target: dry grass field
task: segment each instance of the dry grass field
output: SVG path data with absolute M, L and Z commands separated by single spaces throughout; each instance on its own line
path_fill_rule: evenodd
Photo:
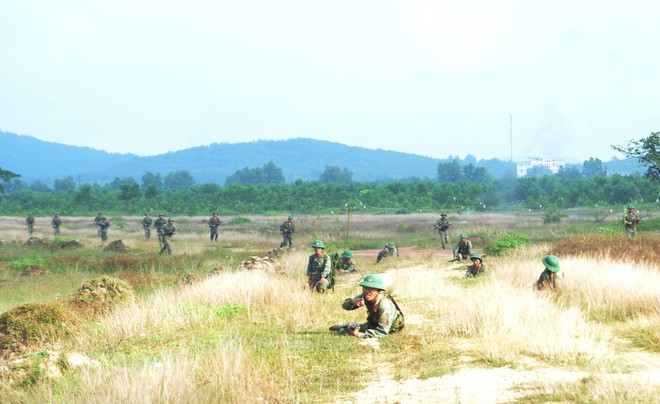
M 3 402 L 114 403 L 185 403 L 192 402 L 269 403 L 326 402 L 349 403 L 655 403 L 660 395 L 660 235 L 646 233 L 631 241 L 619 234 L 601 234 L 589 215 L 577 215 L 559 224 L 545 226 L 537 214 L 480 214 L 451 216 L 453 243 L 461 232 L 468 232 L 476 250 L 482 253 L 505 233 L 527 234 L 531 242 L 485 258 L 487 274 L 475 279 L 463 279 L 466 262 L 450 262 L 452 252 L 439 249 L 439 241 L 432 228 L 436 214 L 409 215 L 304 216 L 296 218 L 295 250 L 274 257 L 272 268 L 239 271 L 242 262 L 252 256 L 263 257 L 281 242 L 277 227 L 282 218 L 255 216 L 223 218 L 219 243 L 209 243 L 205 217 L 178 218 L 172 256 L 157 256 L 157 239 L 145 240 L 136 217 L 113 218 L 108 241 L 122 240 L 127 252 L 105 251 L 89 218 L 65 218 L 60 240 L 55 240 L 46 225 L 50 218 L 38 218 L 35 236 L 45 241 L 42 247 L 26 247 L 27 232 L 21 218 L 0 217 L 0 396 Z M 381 273 L 407 317 L 404 331 L 373 341 L 331 335 L 328 325 L 365 320 L 363 311 L 343 312 L 341 301 L 360 292 L 359 281 L 368 273 Z M 335 291 L 322 295 L 309 292 L 304 285 L 307 259 L 313 239 L 324 239 L 329 251 L 354 250 L 360 272 L 338 275 Z M 542 270 L 541 257 L 550 253 L 559 256 L 562 268 L 558 291 L 536 291 L 532 287 Z M 401 247 L 401 256 L 374 263 L 377 250 L 390 240 Z M 87 300 L 81 299 L 81 284 L 104 277 L 106 288 Z M 42 313 L 51 308 L 52 317 L 17 316 L 15 308 L 39 304 Z M 7 313 L 12 313 L 13 326 L 35 336 L 11 345 Z M 100 300 L 102 311 L 79 310 Z M 67 240 L 78 240 L 80 247 L 67 247 Z M 119 299 L 124 284 L 132 292 Z M 27 267 L 41 269 L 30 277 Z

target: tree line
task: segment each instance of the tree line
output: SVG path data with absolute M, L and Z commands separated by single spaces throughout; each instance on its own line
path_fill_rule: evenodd
M 228 214 L 243 214 L 284 211 L 302 213 L 342 210 L 349 206 L 367 210 L 391 212 L 493 210 L 517 208 L 525 209 L 590 207 L 645 202 L 660 203 L 660 182 L 658 176 L 660 141 L 660 131 L 642 140 L 629 142 L 628 146 L 612 146 L 617 150 L 638 159 L 649 168 L 646 175 L 608 175 L 600 160 L 592 158 L 584 162 L 580 170 L 566 165 L 554 176 L 544 171 L 521 178 L 494 179 L 483 167 L 459 163 L 458 159 L 438 164 L 437 179 L 411 179 L 381 183 L 369 182 L 354 182 L 350 170 L 336 166 L 327 166 L 318 180 L 286 183 L 281 169 L 271 162 L 260 168 L 245 168 L 228 177 L 225 185 L 211 183 L 195 184 L 191 175 L 186 170 L 171 172 L 165 175 L 149 172 L 143 175 L 141 186 L 133 177 L 117 178 L 105 185 L 87 183 L 77 187 L 72 177 L 55 180 L 53 189 L 38 181 L 28 186 L 20 181 L 19 174 L 0 169 L 0 178 L 5 192 L 0 195 L 0 215 L 23 215 L 27 211 L 47 215 L 58 212 L 74 215 L 92 214 L 99 210 L 113 214 L 132 215 L 156 211 L 176 215 L 205 215 L 215 210 Z

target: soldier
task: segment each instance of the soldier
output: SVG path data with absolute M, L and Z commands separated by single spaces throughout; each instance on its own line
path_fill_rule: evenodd
M 174 225 L 174 218 L 167 218 L 167 224 L 161 227 L 160 232 L 163 246 L 161 248 L 159 254 L 160 256 L 166 250 L 170 256 L 172 252 L 169 242 L 171 238 L 176 234 L 176 229 Z
M 473 264 L 467 266 L 467 270 L 464 276 L 464 278 L 472 277 L 476 277 L 484 273 L 486 266 L 483 262 L 483 259 L 481 255 L 477 253 L 478 254 L 473 254 L 470 258 Z
M 447 218 L 447 213 L 441 213 L 441 218 L 437 220 L 435 224 L 434 223 L 434 228 L 437 229 L 441 240 L 442 249 L 445 249 L 448 244 L 448 234 L 447 234 L 450 224 Z
M 33 212 L 29 212 L 27 217 L 25 220 L 26 223 L 28 227 L 28 231 L 30 236 L 32 236 L 34 227 L 35 219 L 32 213 Z
M 62 223 L 62 221 L 59 213 L 58 213 L 51 219 L 51 224 L 53 228 L 53 232 L 56 237 L 60 235 L 60 227 Z
M 463 260 L 467 259 L 472 256 L 473 253 L 472 248 L 472 244 L 468 237 L 467 233 L 462 233 L 460 236 L 460 240 L 454 248 L 453 251 L 454 260 Z
M 392 242 L 389 242 L 384 245 L 383 249 L 379 252 L 376 261 L 377 263 L 381 261 L 382 259 L 386 257 L 390 257 L 394 256 L 399 257 L 398 251 L 398 247 Z
M 336 267 L 337 271 L 342 272 L 358 272 L 355 266 L 356 264 L 355 259 L 354 261 L 352 252 L 347 248 L 341 255 L 339 259 L 338 263 Z
M 636 234 L 636 228 L 637 222 L 638 224 L 641 219 L 642 218 L 636 215 L 634 205 L 629 204 L 627 214 L 623 220 L 625 230 L 628 237 L 634 237 Z
M 309 256 L 307 271 L 308 283 L 309 287 L 314 289 L 319 293 L 325 293 L 328 289 L 333 287 L 331 275 L 332 269 L 332 264 L 331 257 L 324 252 L 325 247 L 323 241 L 319 240 L 315 240 L 311 246 L 314 249 L 315 253 Z
M 166 216 L 162 213 L 160 213 L 157 218 L 154 222 L 154 227 L 157 233 L 159 245 L 160 249 L 163 245 L 162 235 L 161 231 L 162 229 L 167 223 L 166 219 L 163 217 Z
M 100 234 L 102 242 L 103 241 L 107 241 L 108 228 L 110 227 L 110 223 L 106 216 L 102 216 L 102 218 L 98 226 L 100 230 Z
M 145 236 L 145 239 L 150 239 L 151 231 L 151 226 L 153 222 L 153 219 L 151 218 L 149 213 L 145 213 L 145 216 L 142 221 L 142 224 Z
M 535 288 L 538 290 L 542 290 L 549 286 L 552 290 L 556 290 L 557 287 L 556 282 L 557 275 L 560 270 L 560 266 L 558 258 L 554 255 L 548 255 L 542 258 L 542 262 L 545 267 L 539 278 L 535 284 Z
M 94 219 L 94 223 L 97 228 L 97 235 L 100 236 L 101 236 L 101 223 L 103 219 L 103 214 L 102 212 L 98 212 L 96 217 Z
M 217 242 L 218 238 L 218 227 L 223 222 L 219 219 L 218 214 L 215 210 L 209 220 L 208 225 L 210 229 L 210 238 L 211 242 Z
M 292 242 L 292 236 L 295 231 L 295 226 L 293 222 L 293 219 L 290 215 L 285 222 L 280 225 L 280 231 L 283 237 L 283 241 L 280 245 L 280 248 L 287 247 L 293 247 Z
M 384 292 L 386 288 L 381 277 L 375 274 L 370 274 L 365 277 L 363 281 L 359 284 L 363 288 L 363 292 L 352 299 L 348 298 L 343 301 L 342 308 L 345 310 L 353 310 L 365 306 L 368 314 L 366 323 L 361 324 L 355 323 L 331 326 L 330 329 L 344 335 L 351 335 L 360 338 L 365 338 L 382 337 L 401 330 L 405 325 L 405 321 L 404 316 L 397 304 L 391 296 L 386 296 Z

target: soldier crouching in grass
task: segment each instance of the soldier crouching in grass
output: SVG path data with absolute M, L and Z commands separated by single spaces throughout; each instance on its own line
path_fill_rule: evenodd
M 367 338 L 382 337 L 401 330 L 405 324 L 404 315 L 392 297 L 384 295 L 386 288 L 381 277 L 375 274 L 371 274 L 366 276 L 360 284 L 363 288 L 363 292 L 355 297 L 345 299 L 342 305 L 343 310 L 353 310 L 365 306 L 368 313 L 367 320 L 364 324 L 352 323 L 345 325 L 335 325 L 330 327 L 330 331 L 335 331 L 342 335 L 350 335 L 359 338 Z
M 322 240 L 315 240 L 311 246 L 314 249 L 315 253 L 309 256 L 307 271 L 308 283 L 309 287 L 315 290 L 319 293 L 324 293 L 333 287 L 332 280 L 332 258 L 327 254 L 325 254 L 325 247 Z
M 545 267 L 544 271 L 541 274 L 535 285 L 536 290 L 543 290 L 547 288 L 551 288 L 552 290 L 556 290 L 557 286 L 556 282 L 557 276 L 560 270 L 560 266 L 558 258 L 554 255 L 548 255 L 542 258 L 542 262 Z

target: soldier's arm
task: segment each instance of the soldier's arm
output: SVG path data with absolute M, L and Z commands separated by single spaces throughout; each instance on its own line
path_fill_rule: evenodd
M 343 309 L 349 311 L 357 309 L 362 306 L 355 304 L 362 299 L 363 299 L 363 294 L 359 294 L 352 299 L 351 298 L 347 298 L 343 301 L 342 306 Z

